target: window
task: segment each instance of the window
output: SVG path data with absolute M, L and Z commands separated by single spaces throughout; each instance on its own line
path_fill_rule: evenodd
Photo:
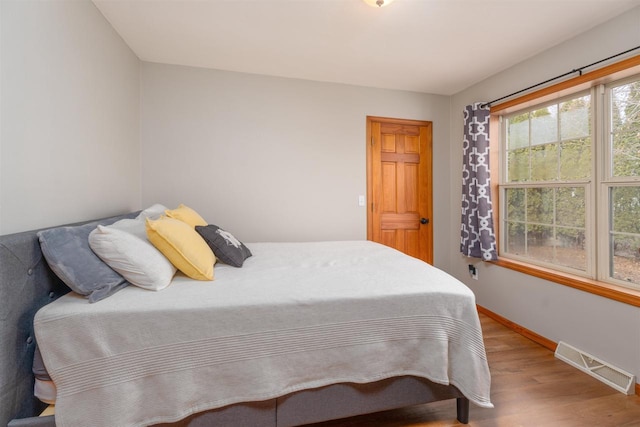
M 606 178 L 602 184 L 607 202 L 607 229 L 608 237 L 604 267 L 607 271 L 608 277 L 614 280 L 632 283 L 640 288 L 640 76 L 630 81 L 613 84 L 607 88 L 607 106 L 606 110 L 608 115 L 606 144 Z
M 640 290 L 640 75 L 606 84 L 595 84 L 591 88 L 561 96 L 557 93 L 554 100 L 500 113 L 501 149 L 499 197 L 500 211 L 500 256 L 565 274 Z

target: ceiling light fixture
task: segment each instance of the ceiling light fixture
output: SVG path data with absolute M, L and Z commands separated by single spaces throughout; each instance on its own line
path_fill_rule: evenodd
M 388 5 L 394 1 L 395 0 L 363 0 L 364 2 L 370 6 L 375 7 L 383 7 Z

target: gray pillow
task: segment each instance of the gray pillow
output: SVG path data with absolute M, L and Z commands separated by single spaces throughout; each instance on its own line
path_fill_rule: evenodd
M 37 233 L 42 251 L 49 266 L 56 275 L 70 288 L 77 293 L 87 297 L 91 303 L 99 301 L 111 295 L 129 284 L 126 280 L 101 260 L 90 248 L 88 241 L 88 237 L 91 231 L 97 227 L 96 222 L 84 225 L 76 226 L 65 226 L 43 230 Z
M 252 256 L 251 252 L 243 243 L 238 240 L 230 233 L 222 229 L 215 225 L 210 224 L 206 226 L 196 226 L 195 229 L 206 242 L 219 260 L 235 267 L 241 267 L 245 259 Z

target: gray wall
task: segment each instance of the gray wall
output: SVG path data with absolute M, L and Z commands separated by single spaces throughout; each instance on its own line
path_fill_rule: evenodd
M 228 229 L 245 241 L 296 241 L 366 239 L 366 208 L 357 206 L 358 195 L 366 195 L 366 115 L 433 121 L 434 139 L 434 196 L 435 264 L 446 268 L 449 251 L 447 234 L 450 218 L 448 207 L 447 166 L 449 162 L 449 97 L 385 90 L 151 63 L 142 63 L 141 125 L 143 205 L 161 202 L 171 207 L 184 202 L 200 212 L 207 221 Z
M 452 245 L 450 272 L 470 286 L 476 295 L 479 304 L 539 334 L 555 341 L 561 340 L 603 359 L 640 377 L 640 309 L 554 283 L 546 281 L 490 264 L 486 264 L 461 256 L 456 245 Z M 462 110 L 466 104 L 494 99 L 576 68 L 640 45 L 640 11 L 639 7 L 560 45 L 546 51 L 512 68 L 498 74 L 452 97 L 451 157 L 452 165 L 449 180 L 451 192 L 458 191 L 461 184 L 460 170 L 462 162 Z M 479 268 L 479 281 L 470 280 L 467 270 L 467 263 L 475 263 Z M 454 221 L 451 225 L 450 241 L 459 241 L 459 225 Z M 452 198 L 450 208 L 452 213 L 460 210 L 457 198 Z
M 0 78 L 1 82 L 0 147 L 0 235 L 51 225 L 104 216 L 137 208 L 140 204 L 139 143 L 139 61 L 91 2 L 86 0 L 67 2 L 1 0 Z

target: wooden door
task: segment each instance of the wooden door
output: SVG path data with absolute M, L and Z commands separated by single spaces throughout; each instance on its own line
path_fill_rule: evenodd
M 367 195 L 368 199 L 367 234 L 368 239 L 391 247 L 432 264 L 433 260 L 432 207 L 432 122 L 421 121 L 367 117 Z

